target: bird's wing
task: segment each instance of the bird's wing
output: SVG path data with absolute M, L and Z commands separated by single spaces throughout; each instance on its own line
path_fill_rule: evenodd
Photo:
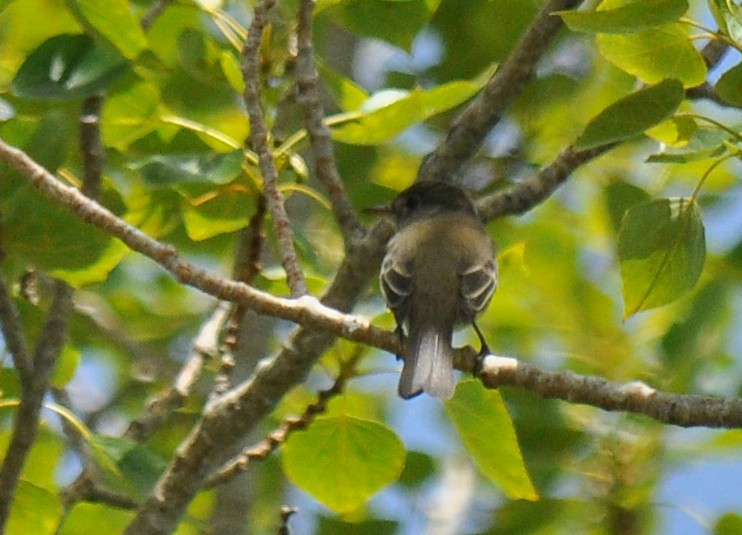
M 461 295 L 460 310 L 460 319 L 472 319 L 483 311 L 487 306 L 497 286 L 497 269 L 494 259 L 489 259 L 482 263 L 476 263 L 465 266 L 460 272 L 461 283 L 460 290 Z
M 389 307 L 400 325 L 409 316 L 410 300 L 414 287 L 411 273 L 412 265 L 411 261 L 403 262 L 396 261 L 389 255 L 384 260 L 380 275 L 381 288 Z

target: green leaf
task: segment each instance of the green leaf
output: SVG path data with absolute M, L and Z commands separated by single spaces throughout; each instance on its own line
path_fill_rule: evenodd
M 254 201 L 244 191 L 234 188 L 224 188 L 207 195 L 205 199 L 197 199 L 186 201 L 187 205 L 183 211 L 184 224 L 188 235 L 192 240 L 197 241 L 208 239 L 220 234 L 232 232 L 246 226 L 254 210 Z
M 639 31 L 677 20 L 688 10 L 688 0 L 640 0 L 614 8 L 596 11 L 579 11 L 573 10 L 557 12 L 562 18 L 567 26 L 574 31 L 596 33 L 626 33 Z
M 54 493 L 25 481 L 21 480 L 18 485 L 12 505 L 6 527 L 6 532 L 10 534 L 20 534 L 51 535 L 55 534 L 56 527 L 62 515 L 62 505 L 59 499 Z
M 623 218 L 627 210 L 633 206 L 651 200 L 650 195 L 644 189 L 624 181 L 616 180 L 605 187 L 605 197 L 609 215 L 614 230 L 617 234 L 620 229 Z
M 159 94 L 155 86 L 141 80 L 137 80 L 130 83 L 123 88 L 108 97 L 104 106 L 101 120 L 103 140 L 106 145 L 115 147 L 121 151 L 125 151 L 131 143 L 145 136 L 157 127 L 159 116 L 158 112 Z
M 170 186 L 189 182 L 200 183 L 207 181 L 217 184 L 226 184 L 234 180 L 242 171 L 242 164 L 244 160 L 244 151 L 236 150 L 228 153 L 179 155 L 159 155 L 151 156 L 132 164 L 131 168 L 139 172 L 148 184 L 155 187 Z
M 52 380 L 52 386 L 59 389 L 64 388 L 74 375 L 81 360 L 81 354 L 79 350 L 65 345 L 59 358 L 56 363 Z
M 85 502 L 78 502 L 67 515 L 59 531 L 59 535 L 76 535 L 88 533 L 100 533 L 103 525 L 107 534 L 122 533 L 134 516 L 134 512 L 101 504 Z
M 388 427 L 375 422 L 348 416 L 318 418 L 307 430 L 293 433 L 282 448 L 282 459 L 284 470 L 292 482 L 338 514 L 349 513 L 358 509 L 376 492 L 397 480 L 403 468 L 405 456 L 404 448 L 400 440 Z
M 422 27 L 428 22 L 437 9 L 440 0 L 412 0 L 401 2 L 396 2 L 385 0 L 347 0 L 329 9 L 338 22 L 354 33 L 381 39 L 404 49 L 409 49 L 414 38 Z
M 736 535 L 742 532 L 742 516 L 735 513 L 726 513 L 719 518 L 714 526 L 713 535 Z
M 507 409 L 498 391 L 485 389 L 478 381 L 468 380 L 459 383 L 454 397 L 445 403 L 445 409 L 465 447 L 473 457 L 483 475 L 498 485 L 510 499 L 538 500 L 538 496 L 526 469 L 513 424 Z
M 676 80 L 665 80 L 655 85 L 642 89 L 623 98 L 612 104 L 592 119 L 574 145 L 577 150 L 587 149 L 629 138 L 639 134 L 666 119 L 673 113 L 684 99 L 684 91 L 682 85 Z
M 731 37 L 735 42 L 739 43 L 742 39 L 742 10 L 739 6 L 728 0 L 708 0 L 708 4 L 715 19 L 721 31 Z
M 16 254 L 20 255 L 28 262 L 76 286 L 103 280 L 120 261 L 127 251 L 124 245 L 116 242 L 108 235 L 94 227 L 85 223 L 62 207 L 45 198 L 42 194 L 29 185 L 25 185 L 7 201 L 4 225 L 6 231 L 5 246 Z
M 416 88 L 409 92 L 400 90 L 386 90 L 372 95 L 361 107 L 363 114 L 358 120 L 343 125 L 333 130 L 332 135 L 335 140 L 346 143 L 360 145 L 378 145 L 388 141 L 410 127 L 440 113 L 460 105 L 477 93 L 491 77 L 492 70 L 488 69 L 481 75 L 471 80 L 456 81 L 441 85 L 430 90 Z
M 676 23 L 670 23 L 646 31 L 625 35 L 599 34 L 596 38 L 600 52 L 611 63 L 647 83 L 652 84 L 668 78 L 680 80 L 685 88 L 702 84 L 705 80 L 707 69 L 702 57 L 682 26 Z
M 87 27 L 105 39 L 118 50 L 125 57 L 133 60 L 146 48 L 147 44 L 145 35 L 140 25 L 134 15 L 127 0 L 66 0 L 66 4 L 79 20 Z
M 97 44 L 87 35 L 64 34 L 52 37 L 31 52 L 21 66 L 12 82 L 12 89 L 19 96 L 29 98 L 56 99 L 74 99 L 87 97 L 104 89 L 125 72 L 128 64 L 110 47 Z
M 705 258 L 705 238 L 704 229 L 697 204 L 692 200 L 684 198 L 656 199 L 630 208 L 624 217 L 618 240 L 618 252 L 623 285 L 624 315 L 628 317 L 638 312 L 669 303 L 677 299 L 694 287 L 701 274 Z
M 391 520 L 380 520 L 350 521 L 344 522 L 341 518 L 333 517 L 320 516 L 318 520 L 318 528 L 316 533 L 339 535 L 393 535 L 399 533 L 400 529 L 399 523 Z
M 742 106 L 742 64 L 741 62 L 724 73 L 719 79 L 715 87 L 716 91 L 721 98 L 732 105 L 738 106 Z

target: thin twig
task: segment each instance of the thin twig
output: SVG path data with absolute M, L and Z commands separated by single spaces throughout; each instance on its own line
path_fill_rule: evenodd
M 9 288 L 5 279 L 0 272 L 0 326 L 6 348 L 10 354 L 14 366 L 18 372 L 22 383 L 30 383 L 33 378 L 33 365 L 31 356 L 28 349 L 21 322 L 19 312 L 13 301 Z
M 327 190 L 335 216 L 339 224 L 346 243 L 356 240 L 363 235 L 364 231 L 337 169 L 333 145 L 329 130 L 324 121 L 324 112 L 319 93 L 319 77 L 314 60 L 312 26 L 315 0 L 301 0 L 299 5 L 297 34 L 298 40 L 297 75 L 298 101 L 302 106 L 306 128 L 310 139 L 314 170 L 317 177 Z
M 48 390 L 54 365 L 63 347 L 72 306 L 72 296 L 73 292 L 69 286 L 62 282 L 56 280 L 52 300 L 33 355 L 33 374 L 31 380 L 21 382 L 21 398 L 15 417 L 12 435 L 0 471 L 0 534 L 5 533 L 10 508 L 22 470 L 38 432 L 39 418 L 44 396 Z
M 561 17 L 552 13 L 556 11 L 571 9 L 579 4 L 581 0 L 550 0 L 541 9 L 515 48 L 481 92 L 454 121 L 445 139 L 424 161 L 418 173 L 418 180 L 449 180 L 475 153 L 488 133 L 499 121 L 503 113 L 513 99 L 533 75 L 536 65 L 563 24 Z
M 140 25 L 144 31 L 149 30 L 157 19 L 173 0 L 156 0 L 150 8 L 140 20 Z
M 278 188 L 278 172 L 269 144 L 269 133 L 264 117 L 260 100 L 260 54 L 264 28 L 266 27 L 268 13 L 275 3 L 275 0 L 262 0 L 255 8 L 254 14 L 242 55 L 242 70 L 245 83 L 244 98 L 250 122 L 250 144 L 258 155 L 263 181 L 263 189 L 272 218 L 282 260 L 282 264 L 286 272 L 287 281 L 293 297 L 308 295 L 307 287 L 294 245 L 294 234 L 286 211 L 283 197 Z
M 571 174 L 576 168 L 613 148 L 616 144 L 609 144 L 582 151 L 576 151 L 571 147 L 564 149 L 554 161 L 543 167 L 536 173 L 530 177 L 502 191 L 483 197 L 477 201 L 477 206 L 480 216 L 485 222 L 507 215 L 515 215 L 525 213 L 550 197 L 557 188 L 568 179 Z

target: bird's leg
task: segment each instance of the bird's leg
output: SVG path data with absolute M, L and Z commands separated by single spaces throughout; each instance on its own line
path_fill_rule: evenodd
M 485 339 L 483 334 L 480 329 L 477 325 L 476 322 L 472 321 L 472 325 L 479 339 L 481 345 L 480 350 L 478 354 L 473 372 L 475 377 L 478 376 L 481 371 L 484 359 L 488 355 L 492 353 Z

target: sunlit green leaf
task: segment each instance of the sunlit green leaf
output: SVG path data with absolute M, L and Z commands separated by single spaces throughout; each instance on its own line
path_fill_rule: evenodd
M 66 516 L 58 535 L 78 535 L 86 533 L 99 533 L 104 525 L 107 534 L 112 534 L 122 533 L 133 517 L 135 513 L 106 505 L 87 502 L 78 502 Z
M 157 90 L 152 84 L 139 80 L 132 82 L 107 98 L 102 115 L 102 129 L 104 142 L 108 145 L 124 150 L 133 142 L 143 137 L 155 129 L 158 123 L 158 112 L 159 95 Z
M 685 198 L 656 199 L 634 206 L 624 216 L 619 236 L 618 249 L 623 285 L 624 306 L 625 316 L 672 302 L 694 287 L 702 271 L 705 258 L 705 233 L 697 203 Z
M 188 235 L 192 240 L 197 241 L 208 239 L 220 234 L 234 231 L 246 226 L 254 209 L 254 202 L 252 198 L 239 188 L 222 188 L 201 199 L 189 199 L 183 213 L 183 219 Z
M 738 43 L 742 40 L 742 11 L 738 5 L 728 0 L 708 0 L 708 4 L 715 19 L 720 29 Z
M 676 20 L 688 10 L 688 0 L 640 0 L 610 9 L 591 11 L 580 11 L 574 10 L 557 12 L 572 31 L 599 33 L 626 33 L 639 31 Z
M 528 474 L 509 413 L 498 391 L 485 389 L 479 382 L 468 380 L 459 383 L 454 397 L 445 404 L 446 412 L 453 423 L 462 442 L 472 456 L 483 475 L 499 486 L 507 496 L 513 499 L 537 500 L 538 496 Z
M 642 89 L 623 98 L 611 105 L 590 121 L 574 145 L 578 149 L 586 149 L 622 140 L 640 134 L 652 126 L 661 122 L 671 115 L 684 99 L 684 92 L 681 84 L 675 80 L 665 80 L 655 85 Z
M 81 357 L 80 351 L 69 346 L 65 346 L 59 358 L 56 363 L 52 381 L 53 388 L 63 388 L 72 378 L 78 367 Z
M 703 59 L 686 32 L 684 27 L 676 23 L 670 23 L 645 31 L 624 35 L 600 34 L 596 37 L 599 50 L 606 59 L 621 69 L 650 84 L 669 78 L 680 80 L 685 88 L 699 85 L 704 82 L 707 70 Z
M 403 446 L 399 439 L 388 427 L 375 422 L 348 416 L 318 418 L 306 431 L 294 432 L 282 449 L 282 459 L 285 472 L 292 482 L 334 511 L 340 513 L 349 513 L 359 508 L 375 493 L 396 480 L 402 471 L 405 455 Z
M 6 527 L 6 533 L 15 534 L 54 535 L 56 527 L 62 515 L 62 505 L 55 493 L 22 480 L 21 479 L 16 490 Z
M 110 47 L 95 43 L 89 36 L 68 34 L 51 37 L 28 55 L 12 82 L 12 89 L 17 95 L 28 98 L 70 99 L 87 97 L 106 88 L 127 69 L 127 62 Z
M 492 71 L 488 70 L 483 74 L 472 80 L 456 81 L 441 85 L 427 91 L 417 88 L 409 92 L 397 90 L 389 90 L 372 95 L 361 107 L 362 116 L 357 120 L 343 125 L 333 130 L 333 138 L 344 143 L 363 145 L 374 145 L 386 142 L 410 127 L 431 117 L 461 104 L 477 93 L 490 77 Z
M 65 0 L 72 11 L 83 23 L 106 40 L 120 51 L 123 56 L 129 59 L 135 59 L 146 47 L 146 37 L 140 25 L 136 19 L 127 0 Z

